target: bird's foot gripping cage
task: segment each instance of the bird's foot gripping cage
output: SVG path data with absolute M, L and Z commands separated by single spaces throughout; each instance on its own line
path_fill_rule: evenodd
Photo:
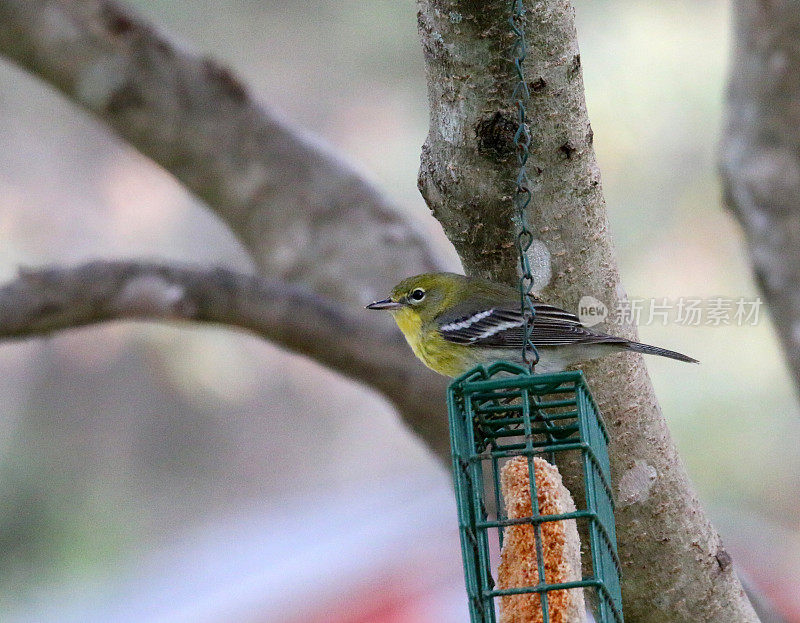
M 603 421 L 580 371 L 531 375 L 522 367 L 499 361 L 489 366 L 479 366 L 452 382 L 447 392 L 454 474 L 464 568 L 472 623 L 496 623 L 499 611 L 501 621 L 584 621 L 584 595 L 596 623 L 622 623 L 621 593 L 607 447 L 608 438 Z M 566 492 L 557 469 L 543 460 L 567 466 L 568 487 L 577 504 L 570 499 L 567 506 L 548 506 L 540 468 L 546 467 L 555 473 L 555 487 Z M 562 544 L 569 531 L 575 534 L 576 570 L 566 577 L 558 563 L 549 559 L 548 537 Z M 509 475 L 512 462 L 524 470 L 523 486 L 527 507 L 523 514 L 510 511 Z M 510 560 L 505 549 L 526 538 L 521 531 L 527 530 L 528 545 L 521 572 L 509 575 Z M 558 611 L 558 603 L 572 594 L 579 598 L 579 613 L 570 615 Z M 537 611 L 529 619 L 509 611 L 519 606 Z M 493 570 L 504 567 L 507 578 L 496 584 Z M 487 508 L 497 509 L 490 516 Z

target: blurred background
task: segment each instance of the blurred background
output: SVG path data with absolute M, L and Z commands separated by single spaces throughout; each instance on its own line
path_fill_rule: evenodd
M 324 369 L 248 335 L 215 328 L 120 323 L 0 346 L 0 610 L 5 621 L 269 621 L 415 623 L 464 621 L 467 614 L 449 475 L 402 426 L 382 398 Z M 719 0 L 674 0 L 656 5 L 628 0 L 575 0 L 589 111 L 624 282 L 630 297 L 756 297 L 741 235 L 721 205 L 715 160 L 730 40 L 730 6 Z M 325 0 L 302 4 L 260 0 L 128 0 L 128 4 L 186 44 L 230 64 L 266 103 L 294 123 L 322 136 L 361 166 L 400 206 L 439 237 L 444 251 L 457 261 L 415 188 L 419 151 L 428 127 L 425 81 L 413 2 Z M 130 256 L 187 260 L 250 269 L 247 256 L 225 229 L 172 179 L 48 88 L 8 64 L 0 63 L 0 279 L 11 279 L 18 267 Z M 700 358 L 699 368 L 653 358 L 648 361 L 657 392 L 692 479 L 735 560 L 793 622 L 800 620 L 800 413 L 764 308 L 755 326 L 642 326 L 641 338 Z

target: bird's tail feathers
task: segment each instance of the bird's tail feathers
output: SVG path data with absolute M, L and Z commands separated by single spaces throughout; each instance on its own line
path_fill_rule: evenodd
M 636 342 L 628 342 L 626 347 L 630 350 L 641 353 L 662 356 L 684 362 L 693 363 L 699 363 L 699 361 L 695 359 L 680 353 L 666 349 L 645 344 Z

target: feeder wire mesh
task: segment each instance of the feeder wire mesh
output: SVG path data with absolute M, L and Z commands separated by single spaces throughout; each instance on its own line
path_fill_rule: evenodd
M 448 391 L 451 443 L 462 548 L 471 619 L 475 623 L 494 623 L 496 619 L 495 599 L 510 595 L 539 594 L 543 622 L 550 622 L 548 592 L 560 590 L 588 588 L 596 591 L 595 620 L 599 623 L 622 623 L 619 561 L 617 556 L 606 429 L 582 374 L 578 371 L 552 374 L 531 375 L 522 367 L 506 362 L 498 362 L 489 366 L 479 366 L 454 381 Z M 566 582 L 547 583 L 541 526 L 545 523 L 570 520 L 587 524 L 591 574 Z M 584 503 L 575 511 L 552 515 L 539 513 L 533 457 L 543 457 L 555 464 L 557 455 L 579 455 L 584 484 Z M 497 543 L 502 549 L 504 528 L 525 524 L 532 525 L 535 533 L 538 584 L 495 589 L 490 532 L 497 533 Z M 530 517 L 511 519 L 503 516 L 500 480 L 501 465 L 514 457 L 525 457 L 528 463 L 532 512 Z M 490 473 L 492 504 L 497 510 L 498 518 L 490 519 L 487 512 L 487 495 L 484 484 L 487 469 Z

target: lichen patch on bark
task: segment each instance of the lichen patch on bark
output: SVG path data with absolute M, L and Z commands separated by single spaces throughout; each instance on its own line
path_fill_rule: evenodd
M 617 503 L 620 508 L 646 500 L 652 487 L 655 483 L 658 477 L 658 471 L 646 462 L 641 460 L 636 460 L 633 466 L 625 472 L 620 479 L 617 488 Z

